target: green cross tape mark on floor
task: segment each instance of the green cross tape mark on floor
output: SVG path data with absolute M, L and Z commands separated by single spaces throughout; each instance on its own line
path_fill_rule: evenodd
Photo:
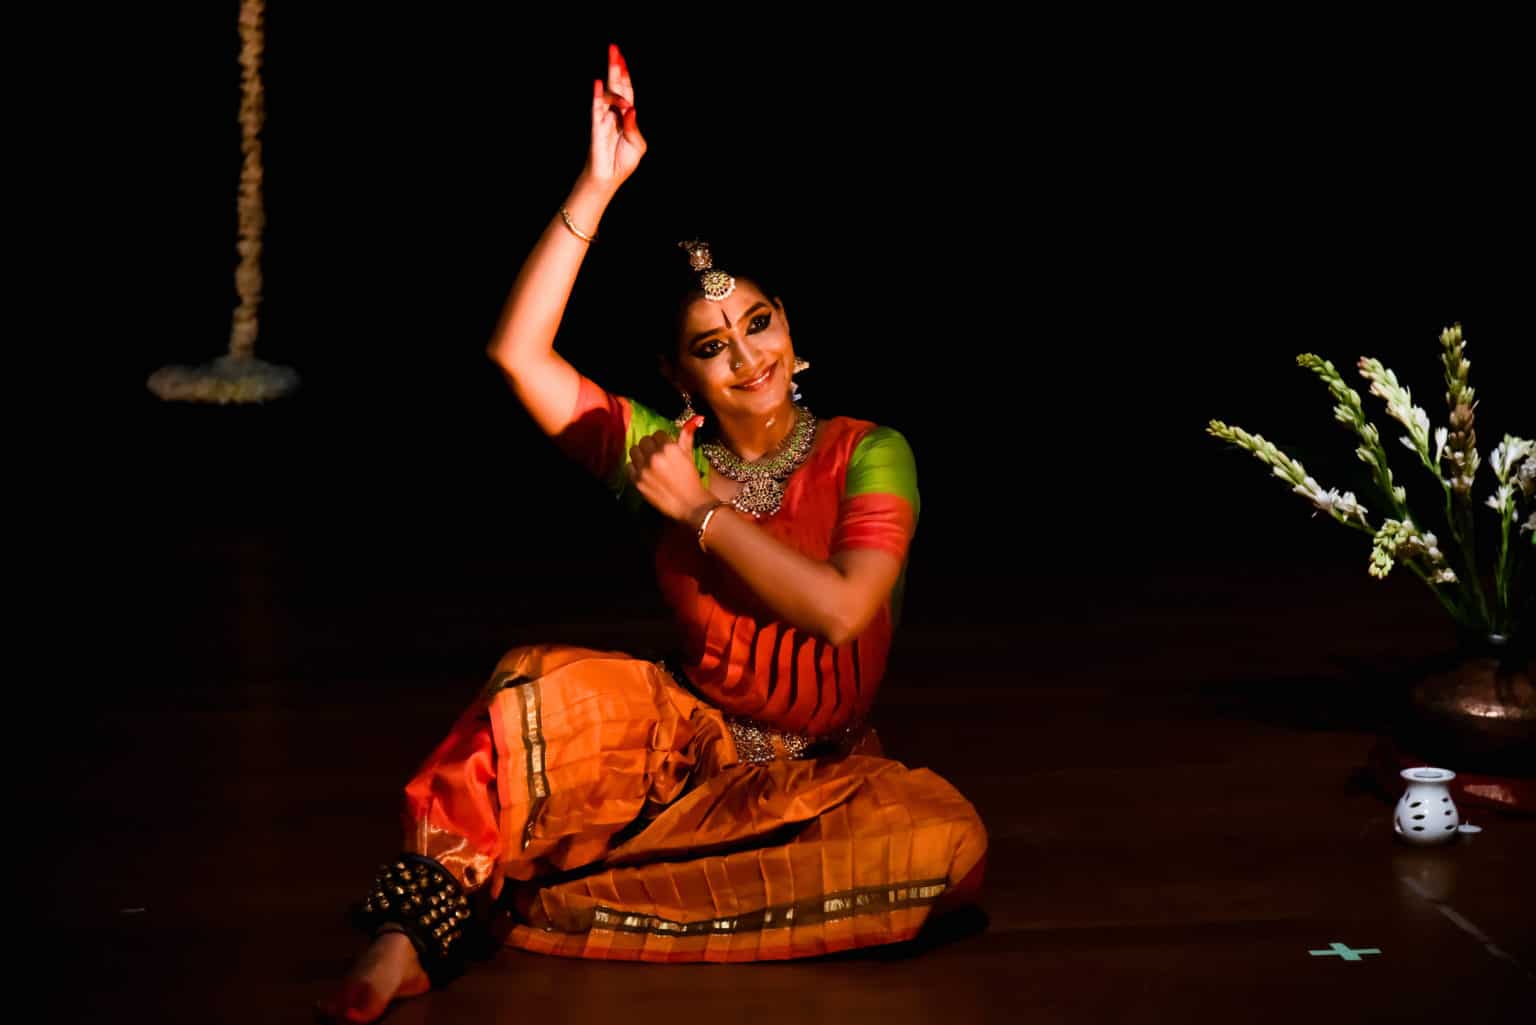
M 1346 961 L 1363 961 L 1362 954 L 1381 954 L 1380 948 L 1368 948 L 1352 949 L 1342 943 L 1335 941 L 1330 944 L 1330 950 L 1309 950 L 1309 956 L 1339 956 Z

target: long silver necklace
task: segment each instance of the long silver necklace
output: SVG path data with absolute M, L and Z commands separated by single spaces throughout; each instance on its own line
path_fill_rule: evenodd
M 775 514 L 781 506 L 785 488 L 784 480 L 803 463 L 813 447 L 818 421 L 804 405 L 794 404 L 796 422 L 785 439 L 772 454 L 751 463 L 745 461 L 724 445 L 713 442 L 703 445 L 702 449 L 711 466 L 727 478 L 743 484 L 730 504 L 740 511 L 751 514 L 755 518 Z

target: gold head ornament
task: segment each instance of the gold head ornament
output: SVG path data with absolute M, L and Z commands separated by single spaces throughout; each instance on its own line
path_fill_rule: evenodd
M 677 244 L 688 252 L 690 268 L 699 274 L 700 286 L 707 300 L 717 302 L 722 301 L 733 293 L 736 285 L 735 278 L 714 266 L 709 243 L 697 239 L 681 241 Z

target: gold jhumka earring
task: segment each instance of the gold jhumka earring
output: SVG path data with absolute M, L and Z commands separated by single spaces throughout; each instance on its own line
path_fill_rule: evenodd
M 680 429 L 691 419 L 697 414 L 691 404 L 691 397 L 687 391 L 681 391 L 685 401 L 684 409 L 674 420 L 675 425 Z

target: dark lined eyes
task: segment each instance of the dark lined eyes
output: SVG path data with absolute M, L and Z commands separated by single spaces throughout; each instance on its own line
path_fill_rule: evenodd
M 696 348 L 693 354 L 696 358 L 706 359 L 714 356 L 724 349 L 725 344 L 718 339 L 710 339 Z M 765 312 L 756 315 L 749 321 L 748 334 L 757 333 L 768 328 L 771 323 L 771 315 Z

